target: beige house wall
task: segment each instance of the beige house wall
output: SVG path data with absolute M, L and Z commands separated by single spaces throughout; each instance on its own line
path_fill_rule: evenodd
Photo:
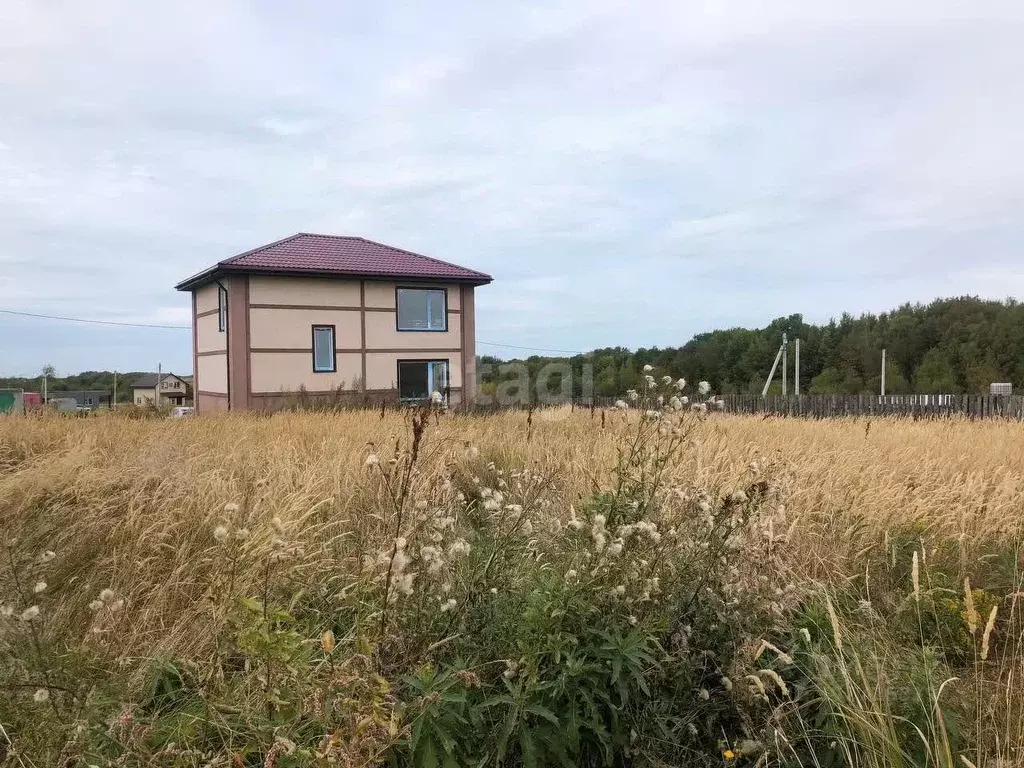
M 396 305 L 395 288 L 395 283 L 387 282 L 369 281 L 365 281 L 365 306 L 371 308 L 378 308 L 395 309 Z
M 310 392 L 325 392 L 343 386 L 347 389 L 357 389 L 361 373 L 361 354 L 357 352 L 337 353 L 336 358 L 337 371 L 329 373 L 314 373 L 312 369 L 312 353 L 310 349 L 296 352 L 253 352 L 250 357 L 251 379 L 251 393 L 264 393 L 296 392 L 303 387 Z
M 201 355 L 197 357 L 197 367 L 196 376 L 197 392 L 209 392 L 221 394 L 227 394 L 227 357 L 226 353 L 211 355 Z
M 227 394 L 216 395 L 208 393 L 198 393 L 195 400 L 196 406 L 196 412 L 204 414 L 208 414 L 220 412 L 225 412 L 229 410 L 229 402 Z
M 368 350 L 377 349 L 411 349 L 460 350 L 462 343 L 460 314 L 448 312 L 448 331 L 398 331 L 396 325 L 396 312 L 373 312 L 366 315 L 366 346 Z
M 267 349 L 300 349 L 312 351 L 312 325 L 335 325 L 335 345 L 337 349 L 361 350 L 360 310 L 331 310 L 255 308 L 250 305 L 250 342 L 252 350 Z
M 395 310 L 396 306 L 396 287 L 445 288 L 447 296 L 447 306 L 449 310 L 461 310 L 461 300 L 459 286 L 444 285 L 417 283 L 413 281 L 375 281 L 367 280 L 365 286 L 366 306 L 370 308 Z
M 226 350 L 227 334 L 218 330 L 218 314 L 199 316 L 195 321 L 196 343 L 198 352 L 221 351 Z
M 156 392 L 155 388 L 133 388 L 133 402 L 138 405 L 143 405 L 149 402 L 151 403 L 156 401 Z M 161 389 L 165 405 L 167 401 L 166 398 L 171 397 L 178 397 L 185 396 L 185 390 Z
M 155 388 L 133 388 L 133 402 L 138 405 L 142 405 L 155 400 Z
M 260 276 L 253 275 L 222 278 L 229 291 L 229 330 L 217 331 L 217 284 L 208 285 L 194 292 L 194 325 L 196 400 L 200 411 L 227 410 L 230 373 L 230 409 L 267 407 L 283 393 L 296 393 L 303 388 L 310 393 L 328 393 L 345 386 L 356 397 L 396 397 L 398 360 L 448 360 L 453 402 L 462 402 L 464 385 L 475 388 L 475 324 L 472 317 L 464 317 L 461 310 L 474 311 L 473 288 L 459 285 L 441 286 L 403 281 L 356 280 Z M 401 332 L 397 330 L 395 300 L 397 287 L 445 287 L 449 330 L 442 332 Z M 335 325 L 336 372 L 316 373 L 312 370 L 312 325 Z
M 202 313 L 212 311 L 216 312 L 218 308 L 218 285 L 215 283 L 210 283 L 198 289 L 194 292 L 196 303 L 196 313 Z
M 272 277 L 254 275 L 250 277 L 249 298 L 250 305 L 281 305 L 331 307 L 351 307 L 358 308 L 360 303 L 360 281 L 322 278 Z

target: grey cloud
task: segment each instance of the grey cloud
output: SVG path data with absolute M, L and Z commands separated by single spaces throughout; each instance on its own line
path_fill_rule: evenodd
M 1024 163 L 1016 149 L 1023 128 L 1024 12 L 1016 2 L 862 0 L 811 4 L 799 0 L 677 3 L 567 0 L 551 3 L 394 3 L 385 7 L 317 2 L 297 7 L 193 0 L 164 6 L 105 0 L 94 3 L 11 1 L 0 6 L 0 301 L 19 310 L 138 318 L 181 317 L 188 299 L 172 292 L 173 282 L 225 256 L 299 230 L 362 234 L 492 272 L 498 280 L 480 292 L 478 328 L 481 340 L 559 348 L 680 343 L 711 326 L 758 323 L 799 310 L 816 319 L 950 293 L 1022 291 L 1019 256 L 1023 241 Z M 66 334 L 57 326 L 40 325 L 33 345 L 7 353 L 4 369 L 33 371 Z M 97 337 L 93 367 L 130 363 L 143 344 L 114 332 Z M 184 371 L 189 363 L 187 338 L 153 337 Z M 88 346 L 89 328 L 73 336 Z

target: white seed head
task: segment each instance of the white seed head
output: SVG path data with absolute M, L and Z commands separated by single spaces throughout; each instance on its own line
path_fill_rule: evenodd
M 229 537 L 229 532 L 226 526 L 222 525 L 218 525 L 214 530 L 213 535 L 216 541 L 224 543 Z
M 108 603 L 114 600 L 116 596 L 115 592 L 111 588 L 106 588 L 100 592 L 99 597 L 100 600 L 105 603 Z
M 33 698 L 36 703 L 44 703 L 48 701 L 49 697 L 49 690 L 45 688 L 41 688 L 36 690 L 34 694 Z
M 46 591 L 48 584 L 44 581 L 39 581 L 34 585 L 33 592 L 36 594 L 40 594 Z
M 37 619 L 40 615 L 41 611 L 38 605 L 33 605 L 20 614 L 20 620 L 28 622 Z
M 653 371 L 653 366 L 652 366 L 648 364 L 643 366 L 643 372 L 645 373 L 649 373 Z
M 379 457 L 375 454 L 371 454 L 366 457 L 364 464 L 365 466 L 370 467 L 375 466 L 379 464 Z
M 709 382 L 705 381 L 700 381 L 698 384 L 698 392 L 703 396 L 709 393 L 711 388 Z

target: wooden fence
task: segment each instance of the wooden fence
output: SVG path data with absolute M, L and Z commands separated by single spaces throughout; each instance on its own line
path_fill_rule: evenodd
M 805 395 L 793 396 L 771 395 L 764 397 L 757 395 L 726 395 L 721 397 L 725 404 L 724 410 L 729 413 L 754 414 L 816 418 L 827 418 L 847 416 L 903 416 L 913 418 L 928 418 L 958 416 L 973 418 L 998 418 L 1024 420 L 1024 396 L 964 395 L 902 395 L 890 396 L 868 395 Z
M 724 403 L 724 413 L 811 418 L 828 418 L 854 416 L 880 417 L 887 416 L 906 417 L 915 419 L 960 416 L 970 418 L 999 418 L 1024 421 L 1024 396 L 963 395 L 941 394 L 913 395 L 805 395 L 795 396 L 742 394 L 719 396 Z M 572 404 L 577 408 L 590 408 L 592 401 L 595 408 L 602 409 L 614 407 L 616 397 L 576 398 Z

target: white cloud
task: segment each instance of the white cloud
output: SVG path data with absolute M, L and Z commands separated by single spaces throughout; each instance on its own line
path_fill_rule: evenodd
M 801 311 L 814 318 L 950 293 L 1019 291 L 1019 254 L 1024 243 L 1024 159 L 1016 150 L 1024 125 L 1024 11 L 1018 3 L 893 0 L 633 2 L 623 0 L 369 5 L 314 3 L 297 8 L 189 1 L 172 4 L 10 0 L 0 8 L 0 300 L 12 308 L 94 316 L 100 296 L 104 313 L 135 318 L 187 317 L 187 298 L 172 292 L 174 282 L 223 257 L 298 230 L 361 234 L 492 272 L 498 281 L 479 292 L 480 339 L 555 348 L 682 343 L 692 332 Z M 119 348 L 116 332 L 90 351 L 88 342 L 66 349 L 64 367 L 130 366 L 140 347 L 132 335 Z M 4 356 L 10 370 L 35 369 L 60 329 L 47 326 L 41 338 Z M 178 369 L 188 367 L 190 338 L 154 335 Z

